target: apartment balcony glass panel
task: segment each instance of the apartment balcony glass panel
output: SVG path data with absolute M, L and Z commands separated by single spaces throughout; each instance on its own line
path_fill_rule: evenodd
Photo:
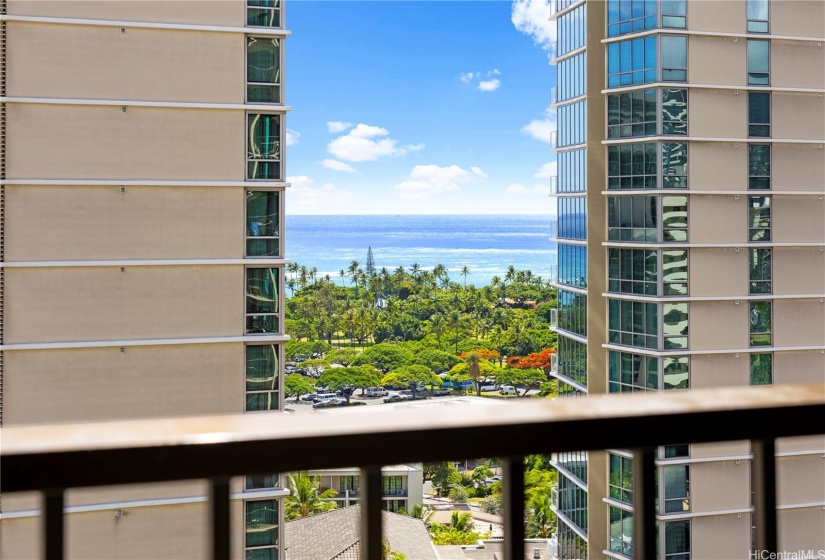
M 570 286 L 583 288 L 587 287 L 587 247 L 579 245 L 571 245 L 559 243 L 557 248 L 558 254 L 558 283 Z
M 558 127 L 558 148 L 586 143 L 586 101 L 580 101 L 571 104 L 558 107 L 557 111 Z
M 623 300 L 614 300 L 610 299 L 608 307 L 609 313 L 609 343 L 655 350 L 659 348 L 659 311 L 657 303 Z
M 585 397 L 588 395 L 586 393 L 581 391 L 572 385 L 563 381 L 564 380 L 559 380 L 558 385 L 558 392 L 559 398 L 566 398 Z
M 588 560 L 588 546 L 587 542 L 574 532 L 563 520 L 558 519 L 558 556 L 559 560 Z
M 558 481 L 559 497 L 558 511 L 574 524 L 582 533 L 587 534 L 588 523 L 587 506 L 587 492 L 565 476 L 560 474 Z
M 678 465 L 662 467 L 664 483 L 664 513 L 676 513 L 690 511 L 689 474 L 689 465 Z
M 609 43 L 607 51 L 608 62 L 607 77 L 607 87 L 610 88 L 655 82 L 657 81 L 657 36 L 654 35 L 615 43 Z
M 573 475 L 583 483 L 587 484 L 588 462 L 587 451 L 575 451 L 569 452 L 558 453 L 556 457 L 556 461 L 558 465 L 566 470 Z
M 587 387 L 587 345 L 579 341 L 560 335 L 557 342 L 558 350 L 558 369 L 557 373 L 583 386 Z M 581 480 L 586 481 L 586 476 Z
M 657 101 L 657 89 L 630 92 L 618 94 L 607 95 L 608 107 L 607 121 L 608 129 L 608 138 L 624 138 L 650 136 L 654 136 L 658 134 Z
M 587 296 L 582 294 L 560 289 L 557 291 L 558 296 L 559 328 L 566 331 L 586 337 L 587 333 Z
M 673 28 L 686 28 L 686 0 L 607 0 L 607 36 L 611 37 L 653 29 L 658 27 Z M 658 19 L 661 14 L 661 21 Z
M 557 237 L 563 239 L 574 239 L 581 240 L 586 239 L 587 231 L 587 222 L 586 201 L 586 197 L 566 197 L 558 199 L 557 228 Z
M 584 52 L 573 57 L 563 60 L 557 64 L 557 102 L 561 102 L 585 95 L 586 91 L 586 54 Z
M 562 56 L 586 45 L 586 3 L 557 19 L 557 34 L 558 38 L 556 56 Z
M 586 171 L 587 157 L 587 153 L 586 148 L 566 151 L 557 153 L 558 171 L 558 192 L 563 193 L 586 192 L 587 185 L 586 183 L 587 175 Z

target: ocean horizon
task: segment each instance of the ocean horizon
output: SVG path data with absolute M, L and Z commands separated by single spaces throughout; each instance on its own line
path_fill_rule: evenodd
M 509 265 L 549 280 L 554 272 L 556 245 L 554 235 L 555 216 L 549 215 L 286 215 L 286 258 L 308 268 L 317 267 L 319 277 L 327 275 L 340 286 L 341 281 L 340 270 L 346 270 L 354 259 L 365 267 L 368 248 L 372 248 L 377 270 L 385 267 L 391 271 L 402 265 L 407 270 L 415 262 L 423 269 L 430 270 L 439 263 L 445 266 L 454 282 L 464 283 L 460 272 L 465 265 L 471 270 L 466 282 L 480 287 L 489 284 L 494 275 L 503 278 Z M 345 285 L 349 285 L 349 279 L 344 279 Z

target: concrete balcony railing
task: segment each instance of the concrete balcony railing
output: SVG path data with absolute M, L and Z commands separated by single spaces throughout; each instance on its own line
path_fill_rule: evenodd
M 405 489 L 384 490 L 383 495 L 386 498 L 390 498 L 397 497 L 404 498 L 408 496 L 408 488 L 403 488 Z
M 430 407 L 425 415 L 413 408 L 341 415 L 332 422 L 324 415 L 261 414 L 4 428 L 0 429 L 3 493 L 41 491 L 43 498 L 42 549 L 47 560 L 63 559 L 65 547 L 64 496 L 67 489 L 112 485 L 203 479 L 210 481 L 210 556 L 216 560 L 230 559 L 230 477 L 262 472 L 361 467 L 361 539 L 363 560 L 379 560 L 382 556 L 382 503 L 384 496 L 381 466 L 418 462 L 430 462 L 483 455 L 502 458 L 505 526 L 504 560 L 522 560 L 525 556 L 524 527 L 524 455 L 625 448 L 634 452 L 634 557 L 638 560 L 654 560 L 657 548 L 655 502 L 656 446 L 687 442 L 698 443 L 751 440 L 755 547 L 766 553 L 777 553 L 777 486 L 775 456 L 775 438 L 821 434 L 825 415 L 825 384 L 774 386 L 766 389 L 730 388 L 644 395 L 630 394 L 604 398 L 529 400 L 497 405 L 493 415 L 486 406 Z

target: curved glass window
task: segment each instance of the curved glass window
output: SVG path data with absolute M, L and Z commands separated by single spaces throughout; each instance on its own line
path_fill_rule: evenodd
M 662 305 L 663 329 L 663 346 L 665 350 L 678 349 L 688 349 L 688 331 L 689 327 L 688 314 L 688 303 L 666 303 Z
M 687 170 L 688 156 L 686 143 L 666 142 L 661 144 L 662 148 L 662 188 L 668 189 L 673 188 L 687 188 L 688 184 Z
M 279 193 L 275 191 L 247 191 L 246 196 L 246 256 L 279 256 Z
M 608 109 L 608 138 L 625 138 L 643 136 L 653 136 L 657 134 L 657 97 L 656 90 L 650 90 L 607 95 Z
M 608 241 L 619 241 L 656 242 L 658 237 L 657 233 L 658 216 L 657 197 L 651 196 L 621 196 L 621 197 L 608 197 Z
M 663 288 L 662 292 L 664 296 L 688 296 L 688 250 L 684 249 L 677 250 L 662 250 L 662 278 Z
M 247 103 L 280 103 L 280 38 L 247 37 Z
M 688 234 L 688 209 L 686 196 L 662 196 L 662 242 L 687 242 Z
M 658 291 L 658 262 L 657 251 L 653 250 L 608 248 L 608 291 L 616 293 L 636 294 L 656 296 Z
M 609 329 L 609 342 L 629 346 L 634 346 L 639 348 L 658 349 L 658 337 L 659 333 L 658 316 L 659 311 L 656 303 L 624 300 L 611 300 L 608 305 L 609 317 L 608 323 Z
M 246 268 L 246 333 L 270 333 L 279 332 L 279 268 Z
M 608 74 L 607 87 L 609 88 L 654 82 L 657 81 L 657 38 L 656 35 L 608 44 Z
M 246 411 L 278 410 L 279 374 L 280 370 L 278 356 L 278 345 L 248 345 L 246 349 L 246 380 L 245 384 L 246 400 Z
M 248 134 L 247 157 L 248 162 L 247 179 L 255 179 L 281 180 L 281 115 L 255 114 L 248 114 Z
M 280 0 L 247 0 L 247 26 L 264 27 L 281 27 L 281 15 Z

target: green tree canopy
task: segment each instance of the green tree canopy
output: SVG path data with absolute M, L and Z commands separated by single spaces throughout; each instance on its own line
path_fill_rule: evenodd
M 547 382 L 547 377 L 543 371 L 536 369 L 526 369 L 506 368 L 499 371 L 495 378 L 497 383 L 501 385 L 513 385 L 518 390 L 520 389 L 524 391 L 518 396 L 522 397 L 526 395 L 527 391 L 531 389 L 539 389 L 543 383 Z
M 362 353 L 360 350 L 353 348 L 342 348 L 331 351 L 324 357 L 330 364 L 334 363 L 349 367 L 355 359 Z
M 346 367 L 344 368 L 331 368 L 324 371 L 318 381 L 319 384 L 327 386 L 328 390 L 335 391 L 341 391 L 348 403 L 353 391 L 358 388 L 365 389 L 363 388 L 380 385 L 381 380 L 379 375 L 374 369 L 367 367 Z
M 429 369 L 425 366 L 419 365 L 401 366 L 387 374 L 381 380 L 381 385 L 406 385 L 412 392 L 414 398 L 417 391 L 418 385 L 442 385 L 442 380 Z
M 366 364 L 370 364 L 382 372 L 385 373 L 411 363 L 413 360 L 413 354 L 407 349 L 395 344 L 387 343 L 379 343 L 365 350 L 361 355 L 354 359 L 351 365 L 357 366 Z
M 300 374 L 292 374 L 284 376 L 285 392 L 286 398 L 294 396 L 297 402 L 301 395 L 313 393 L 315 389 L 314 385 L 314 381 Z
M 331 363 L 324 359 L 312 359 L 301 362 L 300 367 L 304 368 L 309 374 L 319 375 L 331 367 Z
M 313 354 L 322 356 L 332 349 L 331 345 L 323 341 L 313 341 L 311 342 L 290 340 L 285 345 L 285 356 L 287 360 L 291 360 L 302 359 L 306 360 L 312 358 Z
M 456 364 L 462 360 L 452 353 L 435 349 L 426 349 L 414 355 L 414 364 L 423 365 L 436 372 L 440 373 L 449 371 Z

